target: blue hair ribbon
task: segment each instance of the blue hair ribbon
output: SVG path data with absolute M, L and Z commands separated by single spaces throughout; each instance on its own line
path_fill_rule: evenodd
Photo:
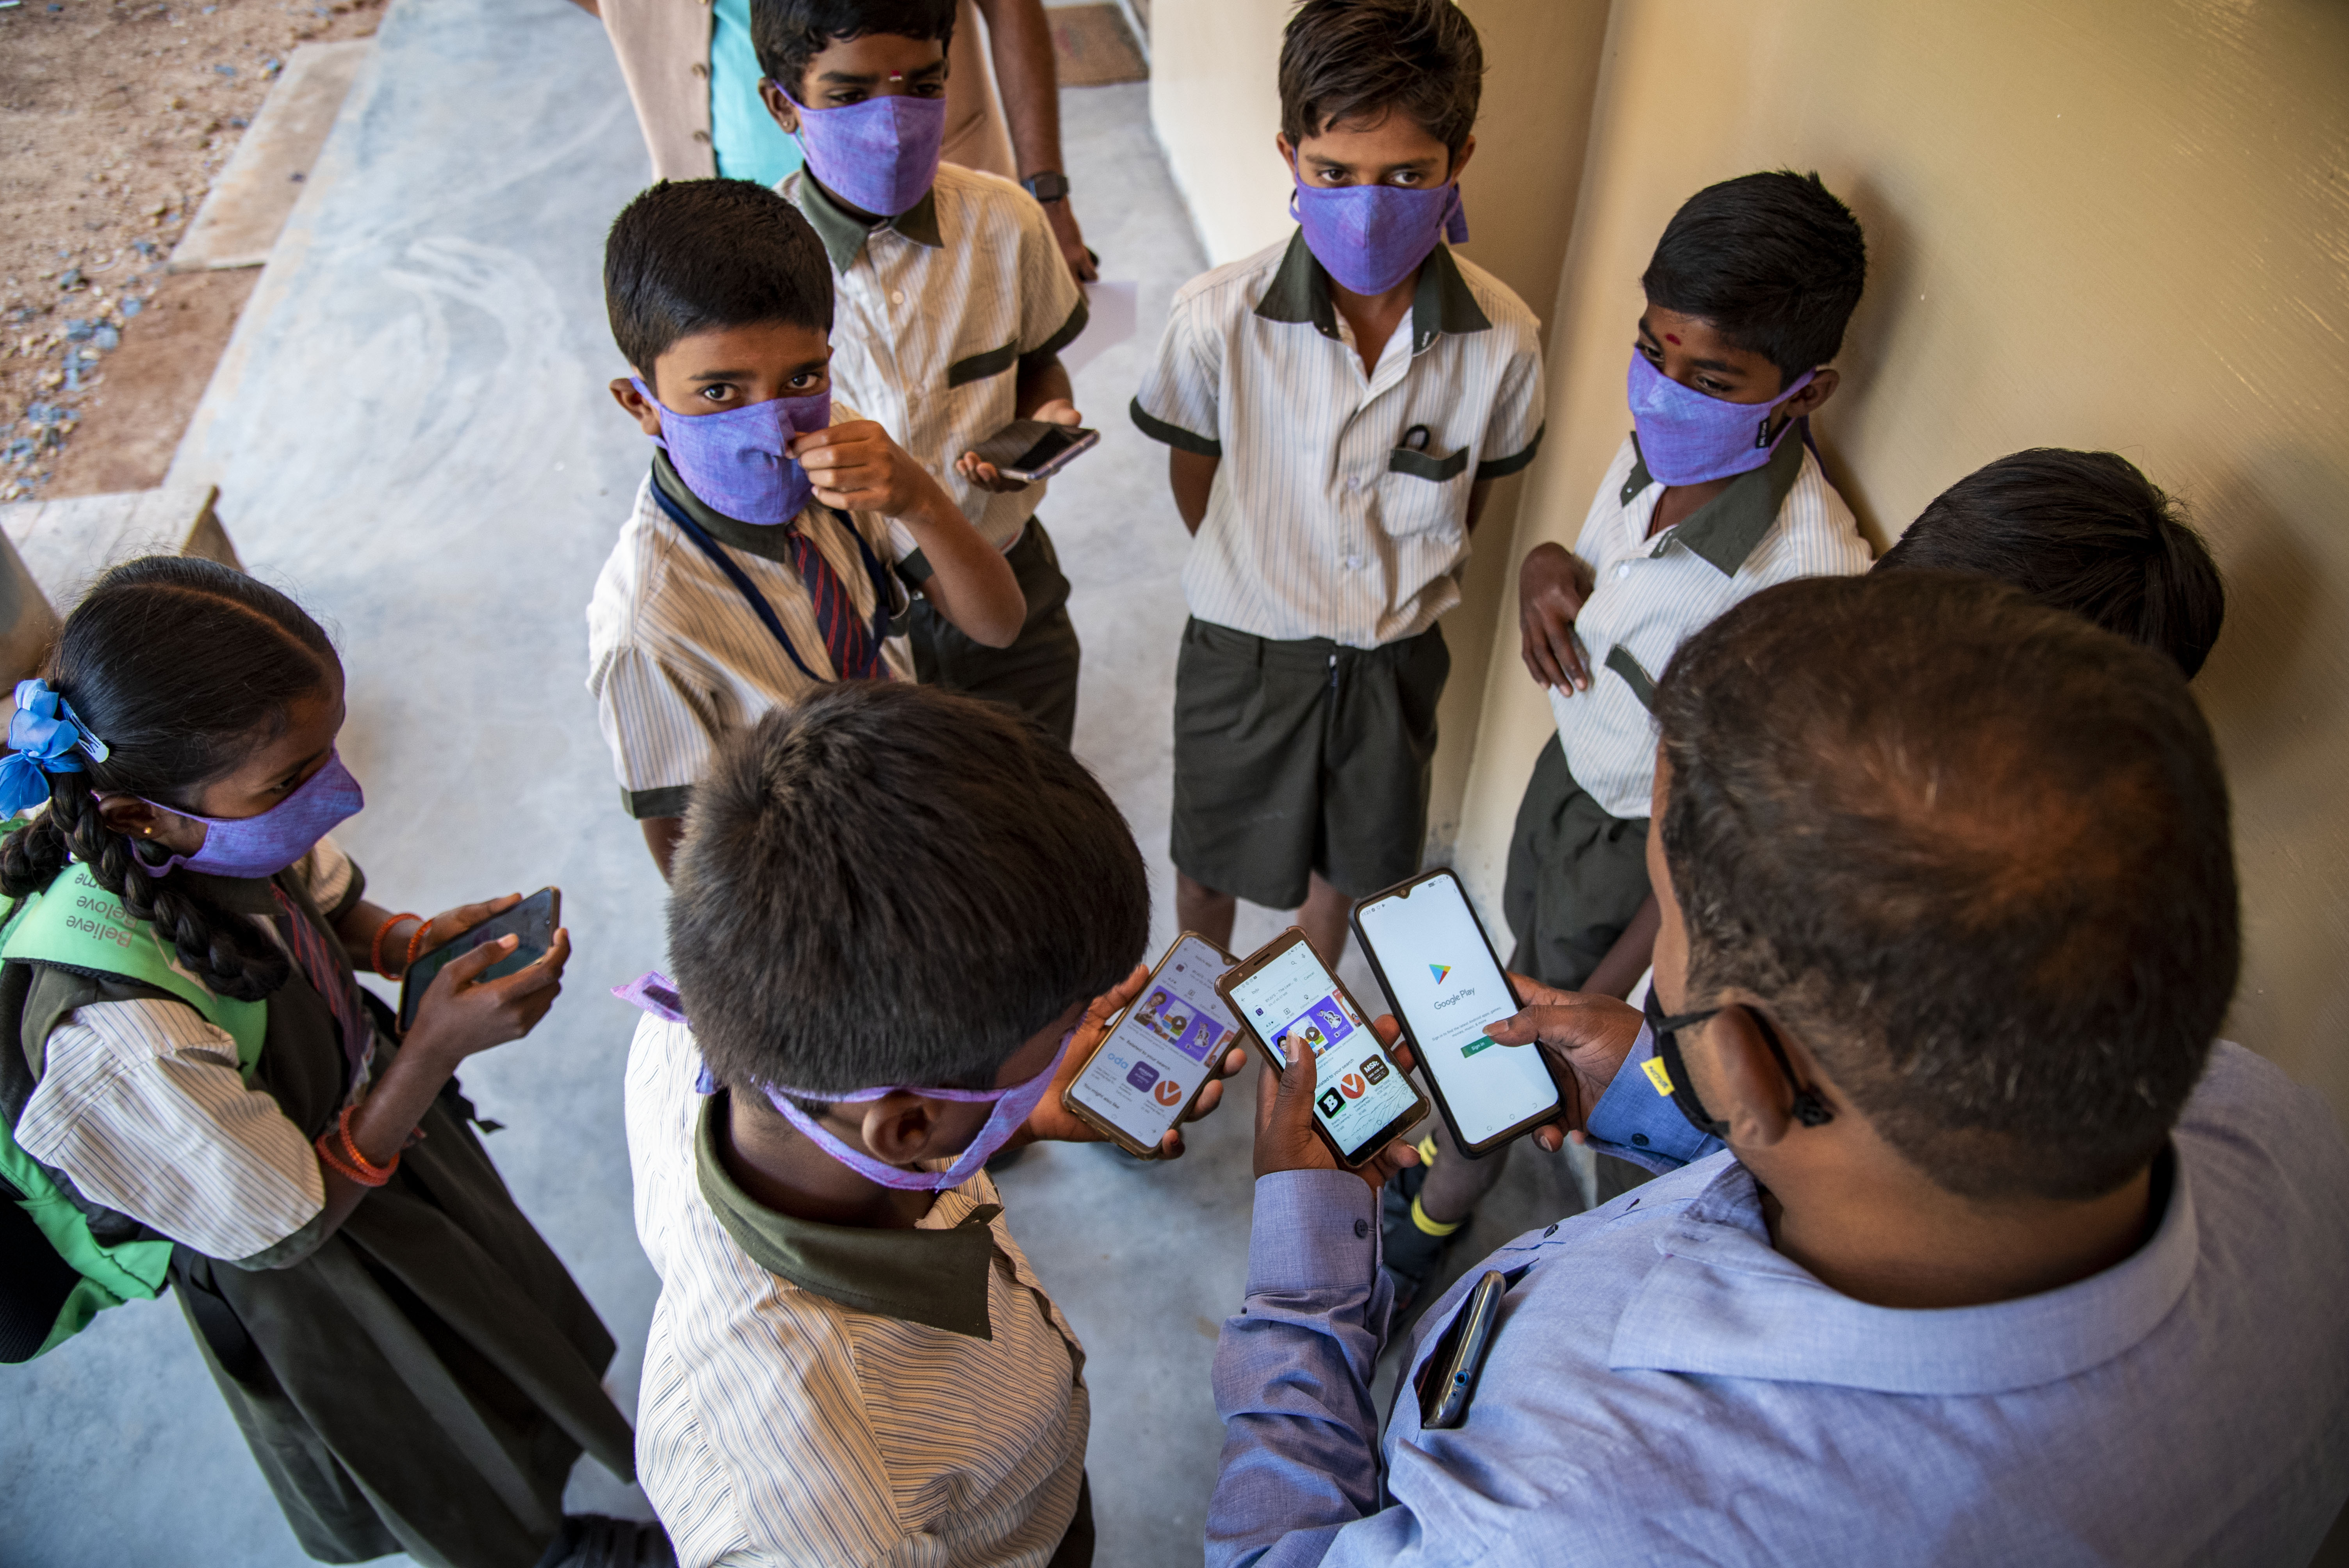
M 49 774 L 83 771 L 83 758 L 102 762 L 109 753 L 105 744 L 88 731 L 65 697 L 37 677 L 18 682 L 15 693 L 16 709 L 9 722 L 7 737 L 8 754 L 0 758 L 0 816 L 14 816 L 50 799 Z

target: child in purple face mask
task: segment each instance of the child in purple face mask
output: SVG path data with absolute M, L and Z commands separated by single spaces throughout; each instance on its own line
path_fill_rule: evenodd
M 1522 657 L 1549 695 L 1559 738 L 1543 748 L 1519 809 L 1507 865 L 1504 906 L 1516 943 L 1510 967 L 1549 986 L 1625 995 L 1648 966 L 1657 921 L 1645 856 L 1656 740 L 1648 698 L 1681 644 L 1744 598 L 1787 578 L 1867 571 L 1870 551 L 1807 445 L 1806 419 L 1833 397 L 1839 375 L 1831 367 L 1867 270 L 1864 238 L 1857 220 L 1816 179 L 1783 171 L 1748 175 L 1699 191 L 1671 220 L 1648 268 L 1627 387 L 1633 425 L 1599 488 L 1572 552 L 1557 542 L 1536 546 L 1519 571 Z M 1419 1166 L 1389 1190 L 1385 1258 L 1405 1307 L 1434 1274 L 1444 1248 L 1506 1166 L 1506 1153 L 1475 1162 L 1460 1159 L 1438 1126 Z M 1634 1171 L 1609 1159 L 1600 1168 L 1604 1194 Z
M 0 846 L 0 890 L 12 901 L 0 950 L 0 1145 L 10 1198 L 53 1217 L 71 1202 L 81 1234 L 47 1258 L 16 1233 L 0 1265 L 0 1360 L 24 1360 L 76 1330 L 89 1307 L 171 1291 L 302 1548 L 323 1562 L 357 1562 L 402 1551 L 423 1562 L 521 1567 L 673 1559 L 626 1521 L 564 1519 L 564 1488 L 583 1449 L 624 1480 L 634 1471 L 632 1431 L 600 1384 L 615 1342 L 489 1161 L 452 1075 L 467 1058 L 532 1032 L 559 993 L 570 940 L 559 930 L 543 958 L 499 980 L 481 973 L 512 952 L 512 937 L 485 944 L 440 969 L 404 1037 L 353 975 L 365 967 L 396 982 L 416 957 L 519 902 L 512 895 L 421 917 L 384 910 L 326 829 L 358 810 L 361 792 L 336 752 L 345 717 L 343 665 L 321 627 L 288 597 L 236 571 L 195 558 L 149 557 L 110 570 L 68 617 L 42 679 L 22 683 L 0 780 L 9 811 L 37 808 Z M 65 1303 L 41 1297 L 43 1282 L 75 1284 Z
M 1351 901 L 1415 873 L 1423 848 L 1438 706 L 1451 666 L 1438 619 L 1456 603 L 1472 533 L 1493 482 L 1528 465 L 1542 436 L 1544 391 L 1537 320 L 1514 293 L 1447 244 L 1463 238 L 1458 179 L 1471 159 L 1484 57 L 1475 27 L 1452 0 L 1308 0 L 1288 23 L 1279 66 L 1282 129 L 1275 146 L 1291 175 L 1298 231 L 1288 242 L 1193 280 L 1175 295 L 1164 339 L 1131 410 L 1142 432 L 1169 446 L 1169 480 L 1180 514 L 1195 537 L 1183 581 L 1190 611 L 1176 672 L 1172 851 L 1181 924 L 1228 942 L 1238 900 L 1290 910 L 1327 960 L 1338 961 Z
M 676 1536 L 682 1563 L 890 1563 L 916 1560 L 940 1541 L 957 1563 L 1090 1563 L 1093 1526 L 1083 1463 L 1091 1414 L 1081 1346 L 1013 1239 L 984 1160 L 1009 1142 L 1098 1140 L 1061 1101 L 1116 1012 L 1140 995 L 1150 902 L 1143 861 L 1116 807 L 1069 751 L 999 706 L 902 682 L 835 686 L 725 740 L 704 776 L 676 863 L 667 936 L 678 985 L 665 996 L 645 983 L 625 1094 L 638 1233 L 663 1285 L 649 1331 L 639 1413 L 646 1491 Z
M 919 680 L 1014 706 L 1066 743 L 1073 737 L 1081 649 L 1067 607 L 1071 586 L 1038 511 L 1049 484 L 1010 480 L 972 449 L 1019 418 L 1073 427 L 1083 423 L 1059 352 L 1084 328 L 1088 306 L 1061 253 L 1042 201 L 1063 202 L 1067 182 L 1056 172 L 1030 177 L 1028 186 L 939 160 L 947 122 L 947 72 L 957 9 L 953 0 L 750 0 L 751 36 L 767 78 L 759 88 L 764 109 L 803 147 L 805 164 L 776 188 L 805 214 L 823 243 L 838 300 L 832 372 L 842 393 L 891 428 L 1011 567 L 1023 593 L 1027 617 L 1009 646 L 989 647 L 967 636 L 930 604 L 916 603 L 908 620 L 909 647 Z M 910 532 L 897 531 L 894 554 L 911 581 L 928 568 Z
M 613 223 L 605 260 L 607 305 L 615 335 L 636 374 L 611 383 L 612 395 L 653 445 L 651 466 L 590 601 L 590 679 L 626 807 L 666 876 L 692 789 L 722 737 L 833 680 L 901 679 L 911 673 L 902 640 L 912 593 L 973 644 L 999 648 L 1019 634 L 1027 607 L 1011 567 L 979 536 L 942 488 L 887 432 L 833 397 L 830 374 L 833 284 L 817 234 L 782 196 L 744 181 L 661 182 L 636 198 Z M 902 537 L 928 567 L 918 582 L 893 562 Z

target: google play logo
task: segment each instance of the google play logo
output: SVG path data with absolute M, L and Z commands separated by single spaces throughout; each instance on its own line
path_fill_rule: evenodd
M 1447 976 L 1453 966 L 1430 964 L 1429 967 L 1435 982 L 1440 985 Z

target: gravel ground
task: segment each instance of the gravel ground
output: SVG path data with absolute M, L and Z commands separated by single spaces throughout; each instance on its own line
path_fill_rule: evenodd
M 171 5 L 126 0 L 0 0 L 0 501 L 40 493 L 81 417 L 105 382 L 104 365 L 151 299 L 171 251 L 296 42 L 361 38 L 373 33 L 386 0 L 222 0 Z

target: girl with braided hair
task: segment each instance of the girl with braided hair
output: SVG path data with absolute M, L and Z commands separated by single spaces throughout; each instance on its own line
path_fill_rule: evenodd
M 583 1449 L 624 1479 L 633 1474 L 631 1429 L 598 1383 L 616 1346 L 557 1257 L 518 1210 L 476 1138 L 452 1074 L 465 1057 L 528 1034 L 557 995 L 570 943 L 561 931 L 542 959 L 500 980 L 481 977 L 515 942 L 490 942 L 443 966 L 397 1045 L 388 1013 L 356 984 L 356 965 L 397 979 L 417 956 L 518 902 L 512 895 L 422 919 L 369 903 L 361 872 L 324 834 L 363 803 L 334 746 L 345 717 L 343 668 L 322 629 L 284 593 L 201 559 L 150 557 L 106 573 L 67 621 L 44 679 L 21 683 L 0 772 L 0 810 L 36 813 L 0 841 L 0 891 L 16 902 L 0 963 L 0 1103 L 18 1147 L 82 1212 L 99 1244 L 152 1236 L 171 1243 L 169 1277 L 209 1367 L 305 1552 L 342 1563 L 398 1552 L 451 1568 L 523 1568 L 577 1558 L 583 1538 L 634 1530 L 622 1522 L 564 1520 L 560 1499 Z M 45 903 L 73 913 L 65 945 L 25 943 Z

